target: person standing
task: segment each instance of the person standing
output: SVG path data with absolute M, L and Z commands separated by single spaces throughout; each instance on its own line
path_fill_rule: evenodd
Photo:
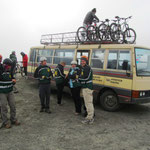
M 21 124 L 17 121 L 16 117 L 16 113 L 15 100 L 14 95 L 12 91 L 13 91 L 13 86 L 16 82 L 16 80 L 15 80 L 11 71 L 12 62 L 11 59 L 7 58 L 5 60 L 4 58 L 3 64 L 3 68 L 4 68 L 3 72 L 0 72 L 0 100 L 1 112 L 2 124 L 1 128 L 4 128 L 2 127 L 9 129 L 7 128 L 11 128 L 11 125 L 15 125 L 17 126 Z M 7 116 L 8 111 L 7 107 L 7 103 L 9 105 L 10 109 L 10 122 Z
M 26 54 L 23 52 L 19 53 L 22 55 L 22 61 L 23 59 L 22 63 L 23 61 L 23 65 L 25 76 L 26 79 L 27 77 L 27 68 L 28 62 L 28 58 L 27 54 Z
M 86 109 L 87 109 L 87 115 L 85 119 L 85 120 L 82 121 L 82 123 L 87 124 L 92 124 L 94 121 L 94 113 L 93 98 L 93 73 L 91 68 L 88 64 L 88 58 L 86 56 L 82 56 L 81 59 L 81 64 L 82 68 L 81 69 L 81 73 L 79 77 L 79 80 L 81 84 L 82 90 L 81 88 L 83 96 Z
M 12 65 L 11 70 L 13 74 L 14 75 L 16 68 L 17 59 L 15 51 L 11 51 L 13 52 L 11 53 L 9 58 L 12 60 Z
M 81 112 L 81 103 L 80 94 L 80 90 L 81 86 L 80 88 L 80 82 L 79 84 L 78 78 L 80 74 L 80 69 L 81 68 L 77 67 L 77 63 L 76 61 L 72 61 L 71 63 L 71 67 L 68 74 L 69 84 L 69 86 L 71 90 L 72 97 L 74 101 L 75 107 L 75 115 L 79 115 Z
M 47 59 L 45 57 L 41 57 L 40 59 L 41 65 L 40 63 L 39 67 L 36 68 L 34 75 L 34 77 L 39 79 L 39 95 L 41 103 L 41 107 L 40 112 L 44 112 L 44 111 L 48 113 L 51 113 L 50 108 L 50 98 L 51 86 L 50 88 L 51 79 L 53 76 L 52 72 L 50 67 L 47 66 Z
M 62 104 L 62 97 L 65 81 L 66 74 L 65 76 L 64 72 L 64 68 L 66 64 L 65 62 L 62 62 L 59 64 L 58 65 L 55 69 L 55 78 L 57 90 L 57 104 L 60 105 Z

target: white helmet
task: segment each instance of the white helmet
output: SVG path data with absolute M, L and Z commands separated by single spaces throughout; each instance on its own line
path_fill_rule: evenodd
M 45 57 L 41 57 L 40 60 L 40 62 L 45 61 L 47 61 L 47 58 Z
M 72 60 L 71 65 L 73 64 L 77 65 L 77 61 L 73 61 Z

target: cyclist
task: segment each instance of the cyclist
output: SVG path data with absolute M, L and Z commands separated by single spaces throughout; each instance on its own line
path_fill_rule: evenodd
M 1 110 L 2 124 L 1 128 L 3 127 L 9 129 L 7 128 L 11 128 L 11 124 L 13 124 L 17 126 L 21 124 L 17 121 L 16 116 L 16 115 L 15 98 L 13 93 L 12 90 L 13 92 L 13 87 L 16 82 L 16 80 L 13 76 L 12 71 L 11 73 L 12 60 L 8 58 L 6 58 L 5 60 L 4 58 L 3 65 L 4 69 L 3 72 L 0 72 L 0 102 Z M 10 108 L 10 121 L 7 116 L 8 111 L 7 106 L 8 104 Z
M 86 40 L 85 39 L 85 35 L 86 36 L 84 32 L 85 32 L 85 29 L 88 30 L 86 29 L 92 24 L 94 20 L 97 20 L 99 23 L 99 18 L 95 15 L 96 13 L 96 8 L 94 8 L 89 12 L 87 13 L 85 17 L 83 23 L 83 27 L 85 28 L 84 30 L 83 28 L 83 33 L 81 34 L 82 36 L 82 41 Z
M 97 20 L 99 23 L 99 18 L 95 15 L 96 13 L 96 8 L 93 8 L 92 11 L 88 12 L 85 17 L 83 24 L 83 25 L 87 30 L 87 27 L 93 23 L 93 20 Z
M 15 51 L 11 51 L 13 52 L 11 53 L 9 58 L 12 60 L 12 65 L 11 70 L 13 74 L 13 76 L 16 70 L 16 67 L 17 59 Z
M 26 80 L 27 78 L 27 68 L 28 62 L 28 58 L 27 54 L 26 54 L 23 52 L 19 53 L 22 55 L 23 65 L 25 76 Z

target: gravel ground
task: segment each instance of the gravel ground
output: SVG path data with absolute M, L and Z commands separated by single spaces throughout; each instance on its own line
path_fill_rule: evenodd
M 150 104 L 138 105 L 128 105 L 120 111 L 116 112 L 107 112 L 103 110 L 98 106 L 95 106 L 95 110 L 96 116 L 95 121 L 93 125 L 84 125 L 80 122 L 83 120 L 83 116 L 74 116 L 74 105 L 72 100 L 69 95 L 65 94 L 63 98 L 63 106 L 56 106 L 56 92 L 52 92 L 51 99 L 51 106 L 52 114 L 39 113 L 40 107 L 40 103 L 38 95 L 38 89 L 36 84 L 31 80 L 26 80 L 21 77 L 16 86 L 19 90 L 19 94 L 15 94 L 16 98 L 17 115 L 20 122 L 21 122 L 21 126 L 18 127 L 14 126 L 10 129 L 0 129 L 0 150 L 150 150 Z

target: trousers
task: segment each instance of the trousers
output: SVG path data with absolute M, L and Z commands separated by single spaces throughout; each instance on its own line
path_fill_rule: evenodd
M 80 92 L 80 87 L 75 87 L 77 88 L 71 88 L 71 91 L 72 97 L 74 101 L 75 106 L 75 110 L 77 113 L 81 113 L 81 105 Z
M 93 118 L 94 117 L 94 113 L 93 98 L 93 94 L 92 96 L 93 90 L 86 88 L 82 88 L 82 92 L 84 100 L 85 106 L 87 111 L 87 115 L 86 119 L 90 119 L 89 120 Z
M 60 84 L 58 84 L 56 85 L 57 89 L 57 103 L 60 104 L 61 104 L 63 91 L 64 87 L 64 83 Z
M 50 95 L 51 91 L 50 84 L 40 84 L 39 87 L 39 95 L 41 104 L 41 108 L 44 109 L 49 109 L 50 108 L 49 104 L 50 106 Z
M 1 112 L 2 122 L 3 124 L 7 124 L 9 121 L 8 117 L 7 116 L 8 110 L 7 105 L 9 105 L 10 109 L 10 120 L 11 122 L 15 122 L 16 120 L 16 113 L 15 100 L 13 92 L 8 92 L 10 93 L 0 93 L 0 104 L 1 110 L 0 108 Z

